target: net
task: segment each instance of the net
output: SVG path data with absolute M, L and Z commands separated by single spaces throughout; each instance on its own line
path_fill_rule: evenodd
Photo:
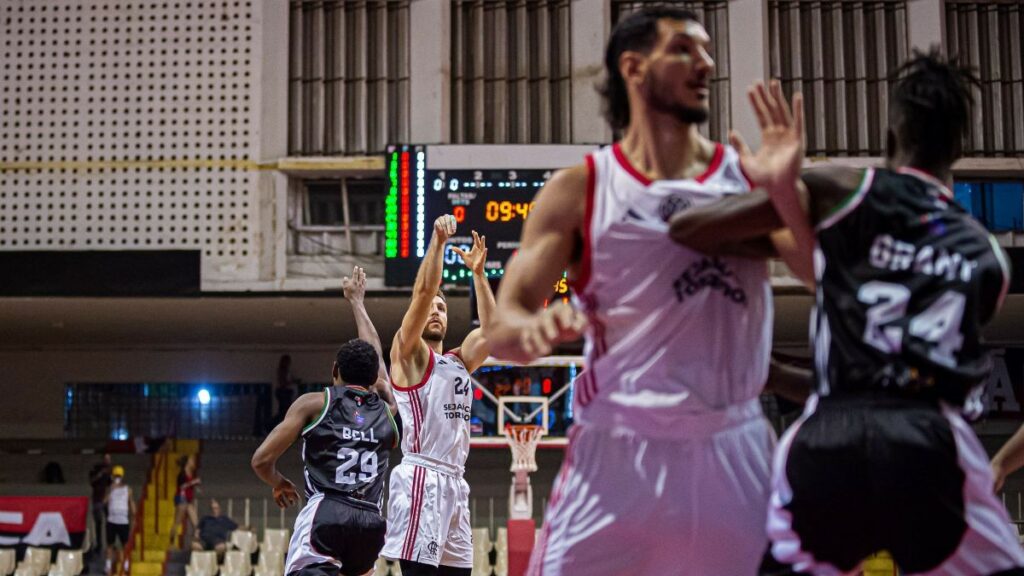
M 540 438 L 546 434 L 546 429 L 540 425 L 528 424 L 510 425 L 505 426 L 504 433 L 512 451 L 512 463 L 510 471 L 515 472 L 537 472 L 536 451 Z

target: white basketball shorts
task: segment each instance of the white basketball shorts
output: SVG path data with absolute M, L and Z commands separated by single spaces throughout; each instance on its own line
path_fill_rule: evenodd
M 381 555 L 391 560 L 406 560 L 436 566 L 441 565 L 459 568 L 472 568 L 473 560 L 469 506 L 469 486 L 458 469 L 414 454 L 407 454 L 391 474 L 385 545 Z

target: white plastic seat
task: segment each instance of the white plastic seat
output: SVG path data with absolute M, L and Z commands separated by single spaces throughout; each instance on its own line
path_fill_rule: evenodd
M 27 568 L 31 570 L 33 574 L 40 576 L 48 574 L 50 568 L 51 550 L 44 548 L 28 547 L 22 562 L 18 564 L 18 569 Z
M 488 528 L 473 528 L 472 533 L 473 559 L 472 576 L 490 576 L 492 571 L 489 554 L 493 546 L 490 537 L 490 533 Z
M 10 576 L 15 571 L 16 565 L 16 553 L 15 549 L 7 548 L 0 548 L 0 576 Z
M 82 573 L 84 567 L 83 554 L 81 550 L 59 550 L 57 556 L 57 560 L 50 568 L 51 573 L 55 571 L 67 576 L 77 576 Z
M 374 569 L 372 576 L 389 576 L 390 572 L 387 560 L 382 557 L 378 557 L 378 560 L 375 562 Z
M 43 576 L 36 571 L 35 567 L 31 566 L 32 565 L 19 564 L 14 573 L 14 576 Z
M 496 557 L 494 567 L 494 572 L 495 576 L 507 576 L 508 572 L 508 550 L 507 527 L 497 527 L 497 537 L 494 543 L 494 547 L 496 551 Z
M 232 548 L 251 554 L 257 551 L 259 546 L 256 536 L 253 532 L 241 530 L 236 530 L 231 533 L 230 540 L 230 544 Z
M 249 553 L 239 550 L 230 550 L 226 552 L 220 572 L 221 576 L 249 576 L 253 572 Z
M 262 549 L 276 551 L 287 552 L 290 534 L 289 529 L 265 529 L 262 545 Z
M 275 551 L 261 550 L 258 562 L 254 569 L 255 576 L 283 576 L 284 572 L 284 553 L 279 551 Z
M 186 576 L 216 576 L 218 569 L 216 552 L 212 551 L 193 551 L 191 554 L 190 562 L 186 567 Z

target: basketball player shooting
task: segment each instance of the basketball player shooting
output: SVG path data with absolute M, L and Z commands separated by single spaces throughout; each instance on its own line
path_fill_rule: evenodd
M 469 505 L 469 487 L 463 477 L 469 449 L 472 393 L 470 376 L 489 356 L 489 345 L 481 328 L 471 331 L 459 347 L 442 354 L 447 325 L 447 302 L 440 288 L 445 245 L 456 232 L 455 216 L 443 215 L 435 221 L 432 239 L 418 271 L 410 305 L 391 349 L 392 375 L 398 408 L 402 418 L 405 435 L 402 443 L 403 459 L 391 474 L 387 540 L 382 556 L 399 561 L 403 576 L 469 576 L 473 562 Z M 473 244 L 469 252 L 452 247 L 472 272 L 482 327 L 487 327 L 493 319 L 495 303 L 485 272 L 487 250 L 484 237 L 472 232 Z
M 530 573 L 547 575 L 696 574 L 755 574 L 769 545 L 765 527 L 773 433 L 763 415 L 758 396 L 767 380 L 772 330 L 772 298 L 765 261 L 735 255 L 762 256 L 776 250 L 768 235 L 782 225 L 765 193 L 752 200 L 768 209 L 764 218 L 729 223 L 739 240 L 711 255 L 681 245 L 669 235 L 671 218 L 727 197 L 747 198 L 750 191 L 735 149 L 708 141 L 697 129 L 709 117 L 709 83 L 715 64 L 708 52 L 711 38 L 692 12 L 670 8 L 648 8 L 626 17 L 614 28 L 606 49 L 606 114 L 612 126 L 625 134 L 620 141 L 586 157 L 582 164 L 557 172 L 540 193 L 524 229 L 520 250 L 507 266 L 495 322 L 488 334 L 496 357 L 525 362 L 550 352 L 554 346 L 586 333 L 585 370 L 576 382 L 577 421 L 547 509 L 543 534 L 533 552 Z M 578 308 L 559 305 L 541 309 L 552 283 L 568 267 Z
M 290 407 L 284 419 L 267 437 L 252 457 L 252 468 L 263 481 L 272 487 L 275 501 L 281 508 L 297 504 L 298 496 L 294 484 L 278 471 L 276 464 L 281 455 L 299 438 L 304 439 L 302 454 L 305 470 L 307 504 L 298 515 L 286 559 L 285 574 L 289 576 L 352 576 L 365 574 L 372 569 L 384 544 L 385 521 L 381 513 L 384 481 L 389 463 L 389 451 L 398 444 L 399 433 L 393 417 L 395 410 L 381 353 L 380 340 L 364 307 L 365 275 L 360 267 L 355 267 L 352 277 L 343 280 L 344 295 L 352 305 L 360 338 L 341 345 L 332 368 L 332 386 L 322 392 L 304 394 Z

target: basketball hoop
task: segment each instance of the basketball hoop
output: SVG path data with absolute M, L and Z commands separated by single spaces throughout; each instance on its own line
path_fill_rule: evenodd
M 528 424 L 520 424 L 516 425 L 508 424 L 503 431 L 512 452 L 512 463 L 509 471 L 516 473 L 521 472 L 531 473 L 538 470 L 536 459 L 536 450 L 540 440 L 548 432 L 542 425 Z

